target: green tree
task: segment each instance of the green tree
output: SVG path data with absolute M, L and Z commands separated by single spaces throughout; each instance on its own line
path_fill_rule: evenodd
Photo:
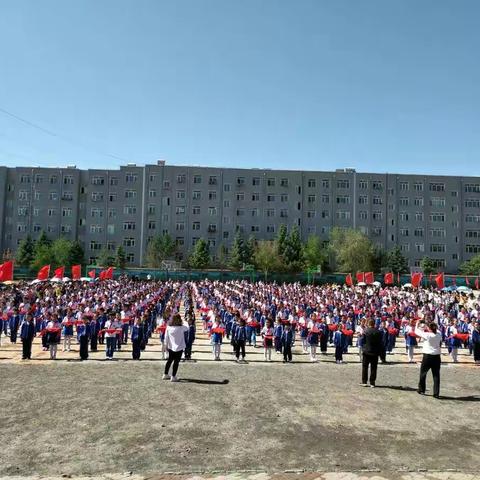
M 262 240 L 257 242 L 255 252 L 253 258 L 255 267 L 264 273 L 265 280 L 267 280 L 268 273 L 281 269 L 281 263 L 280 258 L 278 254 L 276 243 L 273 241 Z
M 29 267 L 32 263 L 34 259 L 35 251 L 35 243 L 31 236 L 27 235 L 24 239 L 22 239 L 19 245 L 15 256 L 15 260 L 18 265 L 22 267 Z
M 384 249 L 378 246 L 374 246 L 373 248 L 372 261 L 372 267 L 373 271 L 378 272 L 380 271 L 387 266 L 387 254 Z
M 163 261 L 172 257 L 175 252 L 176 248 L 175 243 L 172 237 L 168 233 L 164 233 L 166 234 L 156 236 L 152 238 L 148 244 L 147 248 L 146 257 L 146 262 L 148 266 L 155 268 L 160 268 Z
M 306 267 L 310 269 L 320 266 L 321 269 L 324 270 L 328 257 L 327 251 L 322 245 L 321 239 L 316 235 L 312 235 L 308 237 L 308 238 L 304 246 L 303 252 L 303 256 L 304 262 Z
M 480 275 L 480 254 L 473 256 L 470 260 L 462 263 L 459 269 L 461 274 L 468 275 Z
M 35 243 L 35 246 L 38 247 L 46 245 L 47 246 L 51 246 L 51 241 L 43 230 L 42 230 L 39 235 Z
M 334 258 L 337 270 L 345 272 L 371 271 L 373 264 L 374 248 L 372 243 L 367 236 L 358 230 L 350 229 L 344 229 L 336 227 L 331 231 L 329 248 Z
M 53 265 L 55 262 L 55 258 L 51 246 L 43 244 L 44 245 L 36 246 L 35 251 L 35 255 L 33 260 L 31 264 L 31 268 L 35 269 L 39 269 L 45 265 Z
M 275 241 L 276 243 L 276 248 L 279 255 L 283 257 L 285 250 L 286 247 L 288 234 L 287 233 L 287 228 L 285 224 L 281 224 Z
M 433 260 L 426 256 L 424 256 L 420 262 L 420 266 L 422 270 L 424 275 L 429 275 L 435 272 L 435 266 Z
M 114 266 L 115 262 L 115 259 L 112 254 L 105 248 L 101 250 L 97 260 L 97 265 L 105 268 L 106 267 Z
M 237 232 L 234 238 L 231 250 L 230 259 L 230 265 L 232 269 L 236 270 L 240 270 L 246 262 L 246 250 L 245 243 L 241 234 Z
M 64 237 L 60 237 L 55 240 L 51 245 L 51 249 L 53 257 L 53 261 L 56 266 L 69 266 L 71 257 L 72 242 Z
M 285 248 L 283 254 L 283 258 L 285 265 L 286 269 L 291 272 L 296 272 L 300 271 L 303 267 L 303 248 L 298 227 L 295 225 L 291 230 L 286 240 L 285 244 Z
M 386 261 L 386 265 L 389 270 L 394 273 L 403 273 L 408 272 L 409 267 L 408 266 L 408 262 L 404 255 L 403 255 L 401 250 L 399 246 L 396 246 L 387 252 Z
M 71 243 L 71 246 L 69 254 L 68 264 L 71 265 L 84 264 L 84 250 L 80 242 L 76 240 Z
M 115 262 L 115 266 L 120 269 L 125 269 L 126 261 L 126 253 L 123 247 L 122 246 L 118 246 L 116 253 Z
M 208 244 L 205 239 L 201 238 L 195 243 L 193 251 L 190 258 L 190 265 L 195 269 L 203 269 L 208 267 L 210 263 L 210 257 Z
M 227 247 L 222 243 L 219 248 L 217 254 L 217 264 L 219 268 L 226 268 L 228 263 L 228 258 Z
M 256 249 L 257 241 L 254 235 L 250 235 L 246 243 L 245 244 L 245 248 L 244 263 L 247 264 L 252 264 L 254 260 L 253 259 Z

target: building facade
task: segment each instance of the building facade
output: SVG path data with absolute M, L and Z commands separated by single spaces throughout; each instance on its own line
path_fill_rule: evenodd
M 480 177 L 463 177 L 360 173 L 352 169 L 344 169 L 333 172 L 221 168 L 167 165 L 161 161 L 152 165 L 140 166 L 129 164 L 117 170 L 80 170 L 72 166 L 64 168 L 0 167 L 0 193 L 4 200 L 0 205 L 0 235 L 2 252 L 15 251 L 19 242 L 29 233 L 35 238 L 43 229 L 51 239 L 61 236 L 83 243 L 87 262 L 94 263 L 103 247 L 113 252 L 121 245 L 125 248 L 129 266 L 144 265 L 148 240 L 167 231 L 176 241 L 179 261 L 186 256 L 199 238 L 206 238 L 214 257 L 222 245 L 229 248 L 237 231 L 261 239 L 274 239 L 280 225 L 298 226 L 303 239 L 314 233 L 327 242 L 331 228 L 336 226 L 357 228 L 367 234 L 375 244 L 386 250 L 398 244 L 412 267 L 417 267 L 424 256 L 432 258 L 438 267 L 450 272 L 456 272 L 460 264 L 480 251 Z

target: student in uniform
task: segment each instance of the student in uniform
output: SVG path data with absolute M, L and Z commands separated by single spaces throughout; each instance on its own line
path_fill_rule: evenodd
M 31 359 L 32 342 L 35 335 L 35 326 L 33 321 L 33 317 L 31 314 L 27 314 L 20 327 L 20 336 L 22 343 L 22 360 Z
M 236 361 L 240 363 L 240 353 L 241 355 L 241 361 L 245 361 L 245 344 L 247 339 L 246 328 L 246 323 L 244 319 L 241 319 L 239 325 L 235 331 L 235 349 Z
M 114 354 L 116 342 L 115 318 L 113 314 L 107 320 L 105 324 L 105 329 L 106 354 L 106 360 L 112 360 Z
M 474 329 L 472 330 L 471 341 L 473 349 L 474 362 L 478 365 L 480 364 L 480 322 L 478 321 L 474 324 Z
M 89 355 L 88 352 L 88 348 L 91 332 L 89 321 L 88 317 L 84 315 L 82 318 L 82 322 L 77 328 L 77 335 L 79 342 L 80 346 L 79 353 L 81 361 L 87 360 Z
M 364 336 L 366 325 L 366 319 L 362 318 L 356 328 L 357 338 L 357 344 L 360 361 L 362 361 L 363 355 L 363 349 L 365 341 L 365 334 Z
M 17 340 L 18 329 L 20 324 L 20 314 L 19 316 L 18 311 L 15 307 L 12 312 L 12 314 L 9 319 L 10 336 L 10 340 L 12 344 L 15 344 Z
M 213 355 L 213 359 L 216 361 L 220 361 L 221 347 L 223 339 L 224 332 L 225 332 L 223 324 L 221 323 L 221 319 L 218 315 L 213 323 L 212 327 L 210 331 L 211 335 L 211 340 Z
M 453 363 L 458 363 L 458 349 L 461 345 L 461 340 L 455 337 L 458 333 L 457 322 L 456 320 L 452 319 L 446 331 L 446 337 L 447 337 L 446 341 L 449 352 Z
M 267 319 L 266 324 L 263 328 L 261 334 L 263 339 L 264 351 L 264 355 L 265 361 L 271 361 L 272 352 L 273 348 L 273 342 L 274 334 L 273 323 L 271 319 Z
M 412 319 L 409 325 L 406 326 L 405 331 L 405 342 L 407 353 L 409 363 L 414 363 L 414 350 L 418 345 L 417 337 L 415 333 L 415 320 Z
M 319 324 L 320 336 L 320 348 L 322 355 L 327 355 L 328 341 L 329 331 L 328 326 L 324 320 L 320 320 Z
M 93 352 L 97 352 L 98 336 L 100 329 L 100 325 L 98 320 L 97 315 L 94 315 L 91 320 L 90 325 L 90 350 Z
M 343 363 L 343 354 L 345 346 L 347 342 L 346 336 L 342 332 L 342 328 L 341 324 L 337 324 L 337 329 L 334 333 L 333 337 L 333 341 L 335 348 L 335 359 L 337 364 Z
M 188 328 L 186 341 L 186 345 L 184 354 L 185 360 L 191 360 L 193 344 L 195 340 L 196 332 L 195 318 L 192 312 L 188 317 Z
M 310 358 L 311 362 L 318 362 L 316 355 L 317 348 L 319 343 L 319 337 L 320 331 L 319 326 L 314 319 L 309 322 L 308 326 L 309 332 L 308 340 L 310 347 Z
M 291 325 L 287 323 L 282 334 L 281 340 L 282 344 L 283 356 L 283 363 L 292 362 L 292 346 L 294 341 L 294 337 Z
M 276 323 L 274 329 L 274 342 L 276 353 L 282 353 L 282 344 L 281 340 L 283 332 L 283 325 L 280 317 L 277 317 Z
M 63 346 L 63 351 L 71 351 L 71 341 L 73 337 L 74 333 L 73 329 L 74 321 L 73 312 L 68 308 L 67 313 L 62 322 L 63 332 L 64 337 Z
M 50 353 L 50 359 L 56 360 L 57 351 L 61 338 L 61 325 L 58 320 L 55 314 L 47 325 L 45 335 L 46 333 L 46 342 L 48 346 Z
M 132 356 L 133 360 L 140 360 L 141 350 L 141 344 L 144 335 L 143 330 L 143 326 L 140 321 L 139 317 L 136 317 L 133 325 L 131 330 Z

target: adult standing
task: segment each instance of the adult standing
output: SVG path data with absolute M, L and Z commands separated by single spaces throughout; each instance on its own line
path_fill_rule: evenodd
M 418 393 L 424 395 L 426 388 L 426 377 L 430 369 L 432 371 L 433 379 L 433 397 L 439 398 L 440 386 L 441 349 L 442 336 L 438 331 L 436 323 L 432 322 L 428 325 L 429 331 L 425 332 L 423 323 L 415 328 L 415 334 L 419 337 L 423 339 L 423 357 L 420 370 L 420 376 L 418 388 Z
M 27 314 L 21 325 L 20 330 L 20 337 L 23 344 L 22 355 L 22 360 L 31 359 L 32 342 L 35 335 L 35 326 L 33 320 L 32 314 Z
M 167 326 L 165 334 L 165 342 L 168 353 L 168 359 L 165 366 L 164 374 L 162 378 L 166 380 L 170 379 L 173 382 L 178 381 L 177 374 L 179 364 L 184 350 L 186 346 L 185 339 L 185 332 L 188 331 L 188 327 L 184 325 L 180 315 L 178 313 L 173 316 L 170 324 Z M 169 375 L 169 371 L 173 363 L 171 378 Z
M 367 387 L 369 367 L 370 367 L 370 376 L 369 380 L 371 389 L 375 387 L 377 372 L 378 361 L 379 357 L 382 353 L 383 345 L 383 336 L 381 332 L 375 328 L 375 321 L 369 318 L 367 327 L 364 331 L 364 344 L 362 354 L 362 386 Z

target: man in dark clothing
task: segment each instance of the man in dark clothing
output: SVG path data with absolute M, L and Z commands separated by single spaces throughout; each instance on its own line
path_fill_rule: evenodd
M 370 387 L 375 387 L 377 373 L 378 359 L 382 351 L 383 346 L 382 343 L 382 333 L 373 327 L 376 325 L 374 320 L 370 319 L 364 334 L 365 342 L 363 350 L 362 365 L 362 386 L 367 386 L 369 364 L 370 366 Z

